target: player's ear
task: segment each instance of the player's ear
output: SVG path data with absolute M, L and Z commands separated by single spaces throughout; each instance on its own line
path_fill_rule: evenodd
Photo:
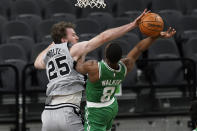
M 65 38 L 61 38 L 61 42 L 64 43 L 69 41 Z

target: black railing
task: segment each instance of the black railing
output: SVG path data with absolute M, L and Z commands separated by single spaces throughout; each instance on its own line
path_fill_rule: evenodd
M 20 125 L 22 124 L 20 120 L 22 119 L 19 117 L 21 112 L 20 113 L 19 98 L 19 73 L 17 67 L 13 66 L 15 65 L 7 64 L 0 64 L 0 68 L 9 68 L 13 70 L 15 75 L 14 78 L 15 76 L 15 83 L 14 81 L 15 85 L 15 91 L 13 92 L 11 91 L 0 91 L 4 94 L 12 94 L 14 93 L 15 95 L 15 127 L 16 131 L 20 131 Z
M 23 117 L 22 126 L 22 131 L 26 131 L 26 122 L 27 124 L 26 115 L 26 97 L 28 94 L 37 93 L 44 93 L 46 92 L 42 90 L 38 90 L 28 91 L 26 85 L 27 77 L 28 69 L 32 74 L 32 71 L 35 76 L 31 76 L 35 78 L 36 76 L 36 71 L 38 71 L 34 68 L 33 64 L 27 64 L 24 68 L 22 72 L 22 81 L 23 79 L 22 84 L 22 104 L 23 102 L 22 107 L 23 113 L 22 117 L 23 115 L 22 119 Z

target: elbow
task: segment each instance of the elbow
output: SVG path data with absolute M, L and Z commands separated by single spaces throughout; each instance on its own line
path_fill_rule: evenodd
M 37 69 L 39 69 L 39 66 L 37 62 L 35 60 L 34 65 L 34 67 Z
M 111 40 L 108 34 L 104 32 L 100 34 L 100 38 L 99 38 L 103 44 L 104 43 L 105 43 Z
M 40 63 L 36 61 L 34 63 L 34 67 L 37 69 L 45 69 L 45 66 Z

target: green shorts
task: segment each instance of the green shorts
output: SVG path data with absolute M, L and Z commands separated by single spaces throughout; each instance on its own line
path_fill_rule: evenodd
M 106 107 L 95 108 L 93 107 L 87 107 L 86 105 L 85 110 L 85 131 L 103 131 L 110 130 L 112 127 L 113 121 L 116 116 L 118 112 L 118 104 L 116 99 L 112 104 Z

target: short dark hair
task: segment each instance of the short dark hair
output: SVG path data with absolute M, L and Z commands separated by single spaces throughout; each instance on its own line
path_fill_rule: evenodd
M 107 60 L 110 60 L 108 61 L 114 64 L 118 62 L 122 57 L 122 48 L 116 43 L 110 43 L 110 44 L 106 46 L 105 53 L 105 57 L 106 55 Z
M 63 22 L 59 22 L 53 25 L 51 29 L 51 35 L 52 39 L 56 45 L 57 44 L 62 43 L 61 40 L 62 38 L 67 36 L 66 31 L 67 28 L 73 28 L 74 30 L 75 26 L 75 25 L 69 22 L 65 22 L 61 21 Z

